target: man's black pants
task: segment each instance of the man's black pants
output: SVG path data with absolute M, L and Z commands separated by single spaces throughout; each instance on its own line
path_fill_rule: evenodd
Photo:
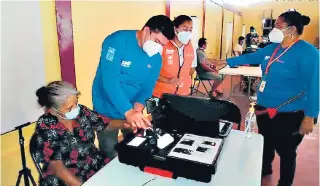
M 268 114 L 264 114 L 257 116 L 257 122 L 260 134 L 264 136 L 263 159 L 263 167 L 262 174 L 267 173 L 265 174 L 272 173 L 272 162 L 274 158 L 276 151 L 280 157 L 280 175 L 279 186 L 291 186 L 293 183 L 296 165 L 296 152 L 298 145 L 302 142 L 303 136 L 298 133 L 301 123 L 304 117 L 304 111 L 299 111 L 297 112 L 278 113 L 273 119 L 270 119 Z

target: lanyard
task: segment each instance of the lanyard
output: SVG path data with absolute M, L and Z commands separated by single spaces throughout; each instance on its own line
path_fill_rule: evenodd
M 274 51 L 272 55 L 273 56 L 271 56 L 266 68 L 265 74 L 268 74 L 269 69 L 272 64 L 276 61 L 290 49 L 293 45 L 299 41 L 299 39 L 297 39 L 297 40 L 293 42 L 290 46 L 286 48 L 286 50 L 281 53 L 278 57 L 274 58 L 280 48 L 280 43 L 278 46 Z

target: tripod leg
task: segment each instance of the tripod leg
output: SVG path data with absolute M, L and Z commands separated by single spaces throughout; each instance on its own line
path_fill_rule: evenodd
M 20 184 L 21 179 L 23 174 L 23 170 L 21 170 L 20 172 L 19 170 L 18 180 L 17 178 L 16 186 L 19 186 Z
M 28 169 L 28 177 L 29 177 L 31 181 L 33 186 L 36 186 L 36 183 L 31 173 L 31 171 L 32 170 Z

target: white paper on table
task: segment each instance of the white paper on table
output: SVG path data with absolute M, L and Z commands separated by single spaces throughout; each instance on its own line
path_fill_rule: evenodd
M 145 138 L 139 137 L 135 137 L 134 139 L 130 141 L 127 145 L 138 147 L 140 145 L 147 139 Z

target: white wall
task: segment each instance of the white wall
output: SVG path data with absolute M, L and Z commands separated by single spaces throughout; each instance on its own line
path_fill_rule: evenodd
M 37 99 L 34 92 L 39 88 L 44 85 L 45 81 L 44 56 L 43 45 L 43 39 L 41 27 L 40 6 L 39 1 L 32 0 L 34 1 L 1 1 L 1 133 L 6 132 L 24 123 L 36 121 L 42 112 L 37 103 Z

